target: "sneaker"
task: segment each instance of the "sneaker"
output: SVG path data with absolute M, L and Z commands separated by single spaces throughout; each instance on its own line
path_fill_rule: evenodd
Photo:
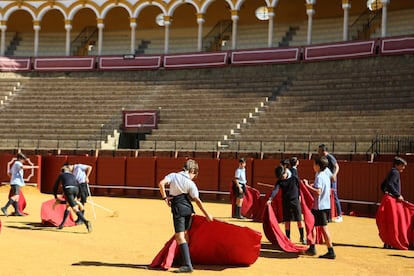
M 18 212 L 16 212 L 15 211 L 14 216 L 26 216 L 26 214 Z
M 344 221 L 343 220 L 342 216 L 338 216 L 334 221 L 335 223 L 339 223 Z
M 178 273 L 191 273 L 193 272 L 193 268 L 189 266 L 181 266 L 181 267 L 173 272 Z
M 65 227 L 63 225 L 59 225 L 58 227 L 57 225 L 57 229 L 63 229 Z
M 331 259 L 335 259 L 336 257 L 335 253 L 326 252 L 328 253 L 325 254 L 318 257 L 320 258 Z
M 78 218 L 75 222 L 76 225 L 80 225 L 84 223 L 80 220 Z
M 306 245 L 307 243 L 306 239 L 302 238 L 301 237 L 300 242 L 301 244 Z
M 85 224 L 89 234 L 90 233 L 92 232 L 92 225 L 90 221 L 86 221 Z
M 315 256 L 316 254 L 316 249 L 313 247 L 314 248 L 310 247 L 305 251 L 305 254 L 311 256 Z
M 241 216 L 237 216 L 234 218 L 239 219 L 244 219 L 246 217 L 239 215 Z
M 6 208 L 4 207 L 2 207 L 1 210 L 6 217 L 8 217 L 8 213 Z

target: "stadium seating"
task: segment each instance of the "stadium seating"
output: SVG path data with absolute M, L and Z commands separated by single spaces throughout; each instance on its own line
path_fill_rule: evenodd
M 65 56 L 66 46 L 66 34 L 63 32 L 56 33 L 52 32 L 40 32 L 39 35 L 38 56 Z M 15 56 L 34 56 L 34 32 L 28 33 L 18 33 L 19 41 L 12 55 Z
M 295 152 L 306 149 L 308 145 L 312 149 L 316 148 L 318 142 L 323 143 L 336 141 L 338 146 L 334 149 L 338 152 L 364 151 L 369 149 L 372 140 L 378 135 L 412 135 L 413 130 L 414 106 L 414 100 L 413 57 L 386 57 L 375 59 L 366 59 L 347 61 L 337 61 L 308 64 L 304 64 L 303 70 L 296 72 L 286 90 L 272 102 L 267 111 L 260 114 L 248 128 L 244 129 L 235 139 L 238 143 L 233 142 L 233 148 L 237 147 L 252 150 L 246 141 L 254 141 L 261 137 L 265 143 L 260 144 L 264 151 L 288 151 Z M 306 140 L 314 143 L 306 145 Z M 358 140 L 358 145 L 352 142 Z
M 0 83 L 1 93 L 7 95 L 13 92 L 0 108 L 0 142 L 3 148 L 69 148 L 92 149 L 101 147 L 101 140 L 105 140 L 117 130 L 122 121 L 121 110 L 148 109 L 160 110 L 160 121 L 157 128 L 139 144 L 141 150 L 231 151 L 266 152 L 305 152 L 315 149 L 318 143 L 336 142 L 335 152 L 366 152 L 376 135 L 412 135 L 414 119 L 414 56 L 402 55 L 358 59 L 281 65 L 231 66 L 217 68 L 121 72 L 23 73 L 19 75 L 5 74 Z M 12 89 L 20 82 L 19 89 Z
M 388 13 L 387 30 L 387 36 L 394 36 L 410 34 L 414 34 L 414 9 L 406 9 L 404 10 L 391 11 Z M 377 28 L 375 32 L 373 33 L 371 37 L 381 37 L 381 28 Z

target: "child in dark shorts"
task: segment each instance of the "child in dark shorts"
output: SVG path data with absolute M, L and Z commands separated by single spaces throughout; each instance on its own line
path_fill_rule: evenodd
M 300 235 L 300 243 L 306 244 L 304 236 L 304 229 L 302 223 L 302 212 L 300 203 L 299 198 L 299 181 L 297 177 L 292 177 L 288 178 L 287 170 L 282 166 L 275 167 L 275 174 L 278 179 L 273 190 L 271 195 L 266 204 L 271 204 L 274 197 L 276 196 L 280 189 L 282 189 L 282 201 L 283 221 L 285 224 L 285 231 L 286 235 L 290 240 L 290 221 L 297 221 L 299 231 Z
M 314 163 L 313 168 L 316 174 L 315 181 L 313 184 L 309 184 L 307 180 L 304 180 L 305 185 L 307 186 L 313 195 L 314 199 L 312 210 L 315 220 L 314 226 L 321 226 L 324 239 L 326 243 L 328 250 L 326 254 L 319 256 L 319 258 L 334 259 L 336 258 L 328 229 L 328 223 L 327 214 L 330 209 L 330 197 L 331 173 L 328 167 L 328 160 L 324 155 L 315 159 Z M 315 242 L 315 227 L 313 233 L 314 238 L 312 243 L 305 253 L 312 256 L 316 255 Z
M 188 243 L 188 230 L 191 228 L 192 216 L 194 212 L 191 200 L 194 200 L 209 222 L 214 219 L 205 209 L 202 202 L 199 197 L 199 192 L 197 187 L 193 180 L 198 174 L 199 168 L 197 162 L 189 158 L 186 162 L 182 171 L 177 173 L 171 173 L 164 177 L 159 183 L 160 191 L 162 198 L 171 209 L 175 233 L 175 238 L 179 246 L 184 265 L 174 272 L 179 273 L 191 273 L 193 270 Z M 167 196 L 165 187 L 166 185 L 170 186 L 169 196 Z
M 246 174 L 246 162 L 244 158 L 240 158 L 239 161 L 239 165 L 235 172 L 235 176 L 233 180 L 232 190 L 235 197 L 236 198 L 234 210 L 234 215 L 233 217 L 238 219 L 242 219 L 244 218 L 241 213 L 241 212 L 244 196 L 246 193 L 246 187 L 247 183 Z

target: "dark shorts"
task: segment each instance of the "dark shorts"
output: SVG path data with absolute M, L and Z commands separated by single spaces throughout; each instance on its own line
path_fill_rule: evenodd
M 18 195 L 20 194 L 20 186 L 18 185 L 12 185 L 11 184 L 10 189 L 11 196 Z
M 242 189 L 242 193 L 241 194 L 238 186 L 238 185 L 233 182 L 232 189 L 233 189 L 233 193 L 235 198 L 243 198 L 244 194 L 245 196 L 246 190 L 246 185 L 244 184 L 241 185 Z
M 173 217 L 173 220 L 175 233 L 183 232 L 189 229 L 190 229 L 192 222 L 192 215 L 188 216 L 180 217 Z
M 313 209 L 312 210 L 311 209 L 312 213 L 313 214 L 315 219 L 315 223 L 314 226 L 326 226 L 328 222 L 327 217 L 327 213 L 330 212 L 330 209 L 319 210 Z
M 79 186 L 79 191 L 78 198 L 79 198 L 81 203 L 84 204 L 87 202 L 87 197 L 89 196 L 88 187 L 87 189 L 87 184 L 85 183 L 80 183 Z
M 64 195 L 67 203 L 72 207 L 78 206 L 77 205 L 77 203 L 75 199 L 78 195 L 79 191 L 79 187 L 77 186 L 73 186 L 75 187 L 65 188 L 63 189 Z
M 302 213 L 299 199 L 292 199 L 294 200 L 286 201 L 282 201 L 283 221 L 302 221 Z

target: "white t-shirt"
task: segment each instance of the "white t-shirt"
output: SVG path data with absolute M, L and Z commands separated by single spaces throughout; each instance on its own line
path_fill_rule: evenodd
M 22 162 L 17 160 L 18 161 L 15 161 L 10 170 L 11 177 L 10 184 L 12 185 L 25 186 L 24 177 L 23 163 Z
M 182 171 L 182 172 L 175 173 L 171 173 L 169 174 L 165 177 L 170 185 L 170 193 L 169 191 L 170 196 L 177 196 L 181 194 L 187 194 L 192 198 L 198 198 L 199 196 L 199 192 L 197 187 L 193 180 L 191 180 L 189 175 L 188 172 L 186 172 Z

